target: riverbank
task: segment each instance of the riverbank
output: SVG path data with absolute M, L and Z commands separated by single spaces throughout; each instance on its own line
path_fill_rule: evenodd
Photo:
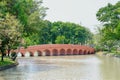
M 120 58 L 120 53 L 112 53 L 105 51 L 100 51 L 95 53 L 97 54 L 95 55 L 104 56 L 102 55 L 107 56 Z
M 16 61 L 12 61 L 12 60 L 8 58 L 4 58 L 4 61 L 0 61 L 0 71 L 14 67 L 18 65 L 18 64 Z

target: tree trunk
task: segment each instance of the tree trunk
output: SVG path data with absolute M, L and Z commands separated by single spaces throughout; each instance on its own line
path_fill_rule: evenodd
M 2 52 L 1 61 L 4 61 L 4 54 Z
M 1 57 L 1 61 L 4 61 L 4 54 L 5 56 L 4 52 L 5 52 L 4 48 L 1 49 L 2 56 Z
M 10 49 L 8 49 L 8 57 L 10 57 Z
M 111 52 L 111 47 L 108 47 L 108 52 Z

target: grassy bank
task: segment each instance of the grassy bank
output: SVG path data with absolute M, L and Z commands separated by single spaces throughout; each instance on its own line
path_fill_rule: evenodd
M 4 58 L 4 60 L 5 61 L 0 61 L 0 67 L 10 65 L 15 63 L 15 61 L 12 61 L 12 60 L 8 58 Z M 1 60 L 1 57 L 0 59 Z
M 100 52 L 96 52 L 96 54 L 101 56 L 102 55 L 111 56 L 115 57 L 119 57 L 120 59 L 120 52 L 116 52 L 114 51 L 110 52 L 106 51 L 98 51 Z

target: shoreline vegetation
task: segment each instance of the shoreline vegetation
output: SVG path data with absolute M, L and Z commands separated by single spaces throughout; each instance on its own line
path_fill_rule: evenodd
M 95 53 L 100 56 L 104 56 L 115 57 L 120 58 L 120 53 L 112 52 L 104 51 L 100 51 Z
M 16 61 L 14 61 L 6 57 L 5 59 L 4 57 L 4 61 L 0 61 L 0 71 L 14 67 L 18 65 L 18 62 Z

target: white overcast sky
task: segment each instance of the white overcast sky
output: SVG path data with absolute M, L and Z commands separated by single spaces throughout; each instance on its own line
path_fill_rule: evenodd
M 44 18 L 46 19 L 53 22 L 56 21 L 71 22 L 83 25 L 83 26 L 87 27 L 93 32 L 95 32 L 95 26 L 99 24 L 99 23 L 96 18 L 96 13 L 99 9 L 100 8 L 105 6 L 109 3 L 115 4 L 115 3 L 120 0 L 43 0 L 43 4 L 44 6 L 49 8 L 49 10 L 47 10 L 47 16 Z

